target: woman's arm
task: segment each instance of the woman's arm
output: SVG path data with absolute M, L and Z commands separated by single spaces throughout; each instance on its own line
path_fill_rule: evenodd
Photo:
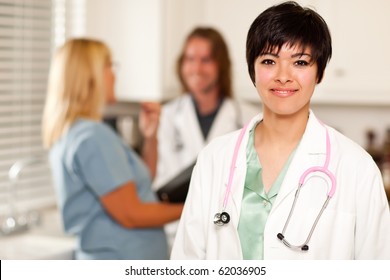
M 157 137 L 153 137 L 153 138 L 144 139 L 141 150 L 141 154 L 142 158 L 149 170 L 151 178 L 155 178 L 157 171 L 158 150 L 157 145 L 158 147 L 158 142 Z
M 101 203 L 113 219 L 126 228 L 141 228 L 161 226 L 169 222 L 176 220 L 180 217 L 183 208 L 183 204 L 160 203 L 156 202 L 146 203 L 141 201 L 138 197 L 135 184 L 133 182 L 129 182 L 101 197 Z
M 154 178 L 156 174 L 157 166 L 158 155 L 157 144 L 158 146 L 157 134 L 159 123 L 161 107 L 159 103 L 151 102 L 146 102 L 141 104 L 141 111 L 139 117 L 139 126 L 141 133 L 143 137 L 143 144 L 141 150 L 141 155 L 150 172 L 152 178 Z

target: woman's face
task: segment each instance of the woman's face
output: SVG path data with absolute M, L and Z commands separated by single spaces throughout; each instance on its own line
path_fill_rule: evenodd
M 105 79 L 106 91 L 106 104 L 115 103 L 116 100 L 115 95 L 115 74 L 114 74 L 112 62 L 110 61 L 107 65 L 104 70 L 105 71 L 104 75 Z
M 310 100 L 314 91 L 317 81 L 317 64 L 312 62 L 311 49 L 307 47 L 304 51 L 299 45 L 292 47 L 288 44 L 283 45 L 278 54 L 275 49 L 269 53 L 261 54 L 255 61 L 255 83 L 258 93 L 262 100 L 265 114 L 267 112 L 279 115 L 290 115 L 309 110 Z
M 203 38 L 195 37 L 190 39 L 187 43 L 184 54 L 184 57 L 181 68 L 181 72 L 184 80 L 191 93 L 196 97 L 205 93 L 215 90 L 218 82 L 218 66 L 216 61 L 212 55 L 212 47 L 210 42 Z

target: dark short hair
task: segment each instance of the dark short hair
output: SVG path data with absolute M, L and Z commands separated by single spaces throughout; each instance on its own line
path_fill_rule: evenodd
M 325 68 L 331 57 L 332 51 L 331 36 L 327 25 L 323 18 L 316 12 L 309 8 L 305 8 L 293 1 L 289 1 L 271 7 L 262 12 L 252 23 L 248 32 L 246 44 L 246 56 L 249 74 L 253 84 L 255 81 L 254 63 L 258 56 L 264 53 L 269 52 L 275 49 L 279 51 L 282 46 L 287 43 L 291 46 L 299 46 L 303 50 L 309 46 L 311 49 L 312 61 L 317 63 L 317 83 L 321 83 Z
M 181 70 L 184 59 L 185 51 L 188 43 L 191 39 L 196 38 L 201 38 L 206 40 L 210 42 L 211 46 L 211 52 L 212 58 L 216 60 L 218 67 L 218 79 L 219 93 L 221 97 L 232 97 L 232 84 L 231 61 L 230 59 L 227 45 L 223 37 L 220 32 L 213 28 L 209 27 L 195 27 L 188 35 L 185 41 L 180 55 L 177 62 L 177 72 L 182 88 L 186 92 L 190 91 L 182 75 Z

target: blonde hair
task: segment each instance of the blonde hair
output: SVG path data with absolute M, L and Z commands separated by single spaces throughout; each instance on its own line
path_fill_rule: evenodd
M 111 63 L 111 56 L 109 48 L 102 42 L 96 40 L 86 39 L 71 39 L 58 49 L 52 61 L 49 75 L 46 101 L 43 114 L 42 125 L 43 144 L 45 148 L 49 148 L 67 131 L 74 121 L 81 117 L 96 120 L 101 120 L 103 107 L 105 102 L 104 68 Z

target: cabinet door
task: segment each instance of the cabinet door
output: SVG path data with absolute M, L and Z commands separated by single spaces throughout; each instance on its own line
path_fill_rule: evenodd
M 114 62 L 119 65 L 119 70 L 116 74 L 116 95 L 118 100 L 125 101 L 160 100 L 162 97 L 162 81 L 161 51 L 162 43 L 161 26 L 164 1 L 156 0 L 130 1 L 126 0 L 86 0 L 86 29 L 85 36 L 100 39 L 107 43 L 112 51 Z
M 331 31 L 333 43 L 333 56 L 325 74 L 324 82 L 319 87 L 314 99 L 320 102 L 382 105 L 390 103 L 390 85 L 388 81 L 390 77 L 390 1 L 384 0 L 345 0 L 341 1 L 335 0 L 327 1 L 321 0 L 316 2 L 316 8 L 327 22 Z

